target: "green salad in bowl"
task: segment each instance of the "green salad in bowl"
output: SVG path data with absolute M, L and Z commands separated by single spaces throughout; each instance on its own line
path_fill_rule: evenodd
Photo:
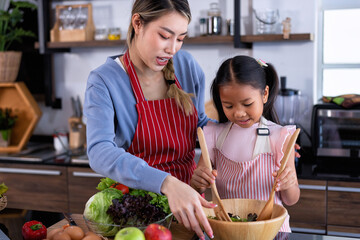
M 96 189 L 100 190 L 90 198 L 85 205 L 84 216 L 85 223 L 86 223 L 89 230 L 107 237 L 113 236 L 122 228 L 134 226 L 144 230 L 150 223 L 156 223 L 169 228 L 172 220 L 172 214 L 166 196 L 143 190 L 129 188 L 109 178 L 103 178 Z

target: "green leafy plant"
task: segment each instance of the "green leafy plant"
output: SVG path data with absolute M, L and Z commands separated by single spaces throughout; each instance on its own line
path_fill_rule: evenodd
M 23 21 L 23 12 L 21 9 L 29 8 L 31 9 L 35 9 L 38 7 L 34 4 L 29 2 L 23 1 L 19 1 L 15 2 L 11 0 L 2 0 L 2 3 L 0 3 L 0 51 L 1 52 L 7 51 L 11 44 L 15 41 L 22 42 L 22 37 L 37 37 L 33 32 L 29 31 L 17 26 L 17 24 Z
M 12 110 L 9 108 L 3 108 L 5 109 L 0 108 L 0 130 L 6 130 L 10 129 L 14 126 L 18 116 L 12 115 Z

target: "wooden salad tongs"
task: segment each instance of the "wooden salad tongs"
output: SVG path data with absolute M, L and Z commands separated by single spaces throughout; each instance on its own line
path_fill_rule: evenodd
M 213 182 L 212 184 L 211 182 L 212 202 L 218 206 L 214 208 L 215 215 L 219 220 L 231 222 L 232 221 L 226 211 L 219 196 L 216 186 L 215 182 Z M 212 171 L 212 165 L 210 160 L 208 151 L 203 131 L 200 127 L 198 127 L 197 132 L 201 150 L 205 165 Z
M 300 131 L 300 128 L 298 128 L 291 137 L 283 157 L 281 161 L 281 165 L 279 169 L 274 183 L 272 189 L 270 196 L 264 207 L 260 213 L 257 219 L 257 221 L 259 221 L 271 219 L 272 213 L 273 211 L 274 199 L 276 184 L 278 178 L 281 174 L 285 167 L 290 156 L 291 151 L 294 147 L 295 143 Z

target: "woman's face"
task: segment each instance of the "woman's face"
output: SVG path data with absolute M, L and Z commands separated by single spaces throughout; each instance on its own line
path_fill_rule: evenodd
M 174 11 L 167 14 L 145 25 L 141 24 L 138 26 L 134 26 L 135 32 L 135 38 L 133 39 L 140 62 L 142 64 L 154 71 L 161 71 L 167 63 L 170 58 L 172 58 L 175 53 L 180 50 L 187 32 L 188 22 L 187 18 L 179 13 Z
M 246 128 L 251 127 L 255 123 L 259 122 L 263 112 L 263 105 L 267 102 L 269 90 L 267 85 L 263 94 L 261 90 L 254 88 L 250 85 L 234 83 L 230 83 L 219 87 L 219 93 L 223 109 L 224 112 L 229 121 L 233 122 L 241 127 Z

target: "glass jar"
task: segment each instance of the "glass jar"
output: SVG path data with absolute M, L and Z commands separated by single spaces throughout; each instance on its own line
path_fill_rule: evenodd
M 109 31 L 108 36 L 108 40 L 120 40 L 121 36 L 121 33 L 120 28 L 116 27 L 114 28 L 110 28 Z
M 232 19 L 228 19 L 226 22 L 227 22 L 227 35 L 232 36 L 234 36 L 234 21 Z
M 108 32 L 106 28 L 100 28 L 95 30 L 94 39 L 97 40 L 106 40 L 108 37 Z
M 208 34 L 211 35 L 220 35 L 222 30 L 222 21 L 221 12 L 218 6 L 218 3 L 215 2 L 210 4 L 210 8 L 208 12 Z
M 207 19 L 205 18 L 200 18 L 199 23 L 199 30 L 200 36 L 204 36 L 207 35 Z

